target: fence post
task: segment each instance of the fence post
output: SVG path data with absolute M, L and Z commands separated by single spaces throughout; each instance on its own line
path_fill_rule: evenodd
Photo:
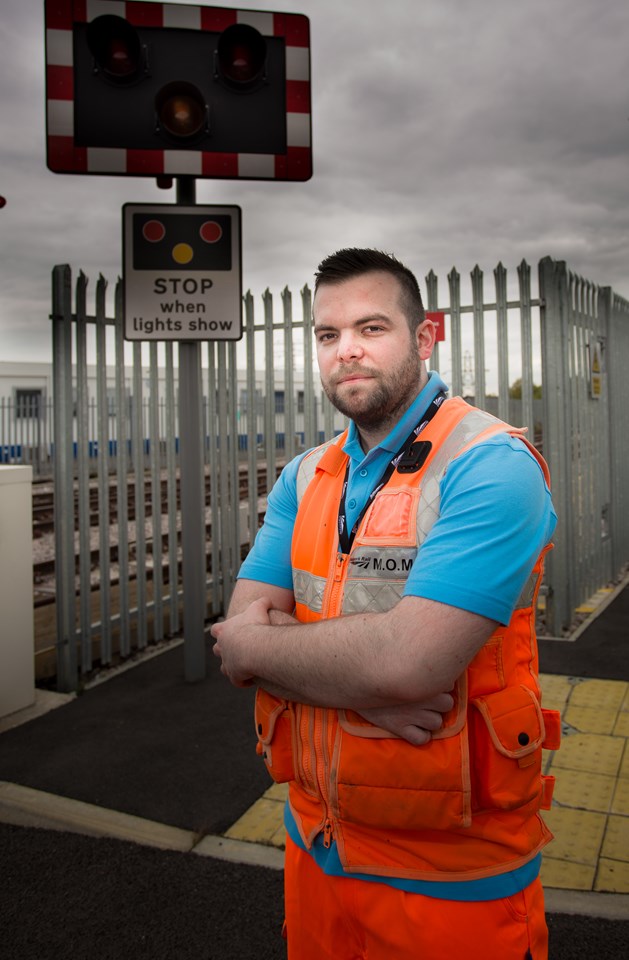
M 524 258 L 518 267 L 520 307 L 520 336 L 522 356 L 521 361 L 521 384 L 522 410 L 521 423 L 528 428 L 529 432 L 528 436 L 531 442 L 535 442 L 534 390 L 533 373 L 532 325 L 531 316 L 531 270 Z
M 626 419 L 629 406 L 629 382 L 626 369 L 626 359 L 629 354 L 629 303 L 615 295 L 611 287 L 601 288 L 599 304 L 606 317 L 607 339 L 604 364 L 608 385 L 608 414 L 610 445 L 610 457 L 607 466 L 611 482 L 611 496 L 609 524 L 612 541 L 612 561 L 614 574 L 618 573 L 629 560 L 629 448 L 626 441 Z
M 125 379 L 123 295 L 122 281 L 119 277 L 115 289 L 114 305 L 115 315 L 115 341 L 116 447 L 117 509 L 118 549 L 117 559 L 119 574 L 118 600 L 120 615 L 120 627 L 119 638 L 120 652 L 123 657 L 129 656 L 131 649 L 129 601 L 129 556 L 128 533 L 128 507 L 129 491 L 127 429 L 127 423 L 129 412 Z
M 76 426 L 77 448 L 77 496 L 79 545 L 79 620 L 81 639 L 80 673 L 84 674 L 92 669 L 91 594 L 90 485 L 90 462 L 89 402 L 87 351 L 87 313 L 86 302 L 87 278 L 81 270 L 76 286 Z
M 246 397 L 247 450 L 249 549 L 253 543 L 258 527 L 258 479 L 257 475 L 258 411 L 255 372 L 255 317 L 254 298 L 249 290 L 244 298 L 245 310 L 246 350 Z
M 111 600 L 110 501 L 109 476 L 109 418 L 107 384 L 106 292 L 108 282 L 100 274 L 96 288 L 96 374 L 97 406 L 97 464 L 99 520 L 98 529 L 100 580 L 99 594 L 100 600 L 100 662 L 108 665 L 112 660 Z
M 295 393 L 294 380 L 294 365 L 295 361 L 294 352 L 292 308 L 292 294 L 286 285 L 281 294 L 283 310 L 284 356 L 284 452 L 287 463 L 296 455 L 296 426 L 294 397 Z
M 317 420 L 316 402 L 314 385 L 313 339 L 312 294 L 310 288 L 306 284 L 301 291 L 304 346 L 304 443 L 306 448 L 313 447 L 319 443 L 319 436 Z
M 438 279 L 432 268 L 425 278 L 427 295 L 426 300 L 426 311 L 438 311 L 439 307 L 438 302 Z M 440 372 L 439 351 L 439 341 L 436 341 L 430 358 L 429 369 Z
M 507 280 L 507 271 L 500 261 L 494 271 L 494 278 L 496 294 L 496 326 L 497 348 L 498 390 L 498 418 L 511 423 L 509 404 L 509 373 L 508 350 Z
M 75 633 L 75 583 L 72 423 L 72 357 L 71 270 L 69 265 L 58 265 L 53 268 L 52 312 L 53 378 L 55 403 L 54 418 L 54 505 L 56 608 L 57 687 L 62 692 L 75 691 L 78 685 L 78 669 Z
M 477 264 L 471 273 L 473 307 L 474 339 L 474 404 L 482 408 L 486 405 L 485 354 L 484 313 L 483 309 L 484 297 L 484 280 L 483 273 Z
M 461 308 L 460 275 L 454 266 L 448 277 L 450 301 L 451 337 L 451 396 L 458 396 L 463 394 L 461 326 Z
M 265 349 L 265 384 L 264 423 L 267 490 L 271 490 L 276 478 L 276 449 L 277 445 L 276 430 L 275 376 L 274 343 L 273 297 L 268 287 L 262 297 L 264 308 L 264 327 Z
M 543 451 L 550 470 L 554 505 L 558 518 L 554 549 L 549 553 L 546 563 L 546 577 L 548 588 L 546 603 L 546 628 L 549 635 L 558 635 L 562 629 L 569 626 L 575 604 L 574 588 L 570 581 L 570 562 L 574 554 L 574 520 L 571 494 L 572 440 L 572 418 L 569 365 L 571 341 L 568 319 L 568 280 L 566 263 L 546 257 L 539 262 L 539 279 L 544 421 L 543 428 Z

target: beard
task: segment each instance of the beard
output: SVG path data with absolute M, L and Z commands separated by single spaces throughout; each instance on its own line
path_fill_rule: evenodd
M 421 382 L 421 361 L 416 347 L 413 343 L 401 366 L 394 371 L 387 373 L 359 365 L 349 366 L 338 375 L 338 379 L 356 374 L 361 374 L 374 379 L 365 392 L 365 385 L 352 389 L 350 385 L 345 385 L 343 396 L 339 395 L 338 380 L 322 381 L 323 389 L 331 403 L 343 414 L 352 420 L 358 428 L 366 430 L 381 429 L 389 424 L 393 425 L 411 404 L 417 395 Z

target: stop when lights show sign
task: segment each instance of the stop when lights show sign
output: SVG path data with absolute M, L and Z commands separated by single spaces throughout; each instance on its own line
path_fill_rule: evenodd
M 126 204 L 123 208 L 123 274 L 125 337 L 130 340 L 238 340 L 242 337 L 241 209 L 235 206 L 193 206 Z

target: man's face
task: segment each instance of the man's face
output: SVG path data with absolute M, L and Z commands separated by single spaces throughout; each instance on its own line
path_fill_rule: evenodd
M 427 324 L 422 324 L 416 336 L 412 334 L 400 304 L 401 289 L 398 280 L 390 274 L 378 271 L 337 283 L 320 285 L 315 296 L 313 312 L 318 361 L 323 388 L 334 406 L 365 430 L 392 427 L 419 392 L 422 352 L 422 333 Z

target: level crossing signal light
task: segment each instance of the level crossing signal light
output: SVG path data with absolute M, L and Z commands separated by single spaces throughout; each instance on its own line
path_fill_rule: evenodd
M 58 173 L 308 180 L 312 173 L 311 136 L 309 20 L 303 15 L 131 1 L 112 5 L 105 0 L 46 0 L 47 112 L 47 158 L 49 168 Z

